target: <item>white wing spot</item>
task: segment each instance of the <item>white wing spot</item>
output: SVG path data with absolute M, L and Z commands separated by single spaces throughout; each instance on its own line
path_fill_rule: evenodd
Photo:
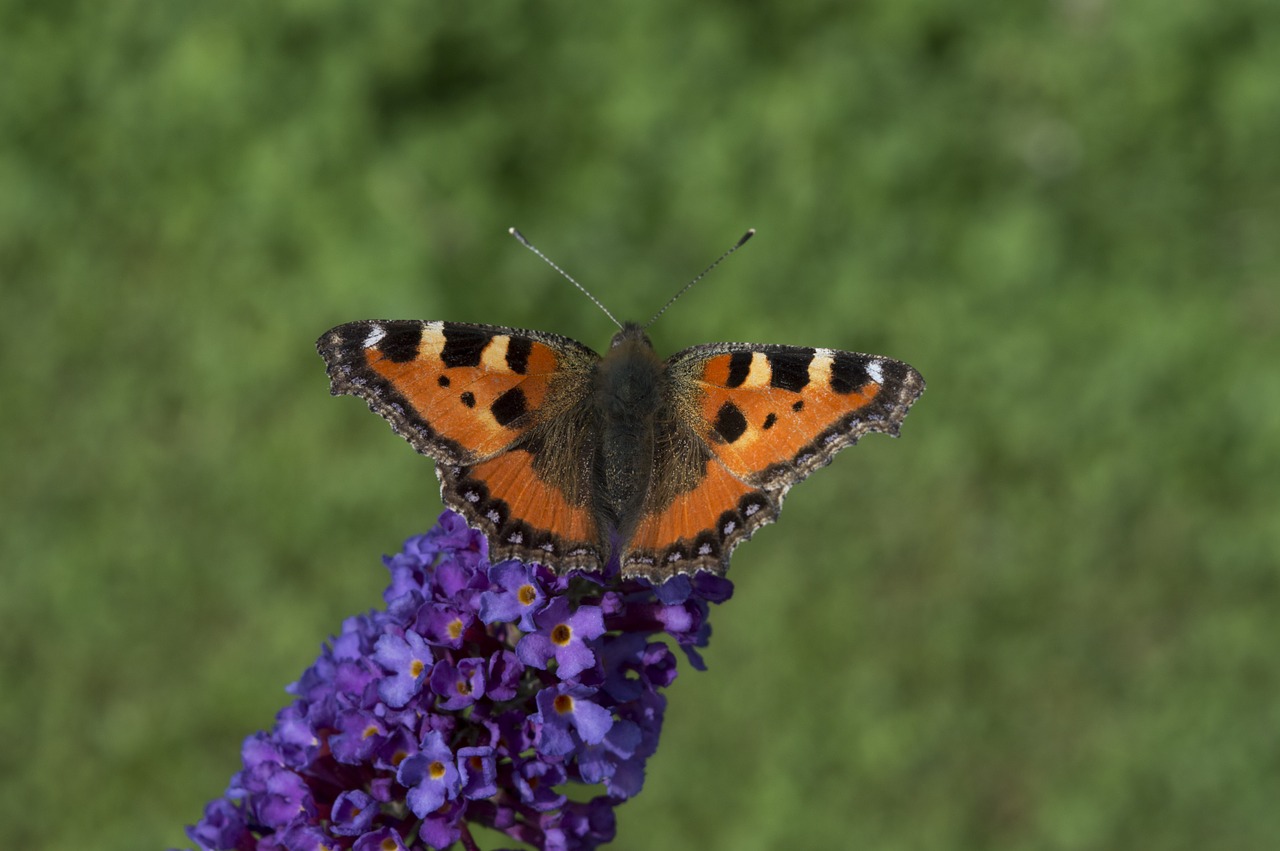
M 367 349 L 375 347 L 386 335 L 386 331 L 382 326 L 373 325 L 362 343 L 363 347 Z
M 488 519 L 492 522 L 496 524 L 500 521 L 500 514 L 495 510 L 491 509 L 486 515 Z
M 495 335 L 485 345 L 481 353 L 481 360 L 482 366 L 490 370 L 503 371 L 508 370 L 506 359 L 510 339 L 509 335 Z
M 709 555 L 712 550 L 710 544 L 704 543 L 698 549 L 698 555 Z
M 723 530 L 723 534 L 727 536 L 733 533 L 736 528 L 736 522 L 731 520 L 724 525 Z
M 671 552 L 667 557 L 667 561 L 670 563 L 675 563 L 680 561 L 682 557 L 681 553 L 677 552 Z
M 508 542 L 515 544 L 520 544 L 523 542 L 524 538 L 523 534 L 519 531 L 515 531 L 508 538 Z
M 810 383 L 823 388 L 828 387 L 831 382 L 831 368 L 834 362 L 832 350 L 824 348 L 815 349 L 815 355 L 808 366 L 808 374 Z
M 465 492 L 464 497 L 468 502 L 477 503 L 480 501 L 480 497 L 479 493 L 473 490 L 469 490 Z
M 760 507 L 758 503 L 750 503 L 746 508 L 744 513 L 748 517 L 752 516 L 759 511 Z
M 882 366 L 882 361 L 874 360 L 868 363 L 866 367 L 867 374 L 877 383 L 884 384 L 884 378 Z
M 772 376 L 772 369 L 765 354 L 761 352 L 753 352 L 747 376 L 742 385 L 748 388 L 759 388 L 768 387 Z

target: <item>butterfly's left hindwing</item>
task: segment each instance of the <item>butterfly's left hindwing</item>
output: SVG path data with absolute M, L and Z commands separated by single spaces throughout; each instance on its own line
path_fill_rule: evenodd
M 569 337 L 493 326 L 422 321 L 361 321 L 338 326 L 321 337 L 316 346 L 328 365 L 332 393 L 360 396 L 418 451 L 435 459 L 444 502 L 490 538 L 490 559 L 521 558 L 561 569 L 601 567 L 608 555 L 590 509 L 591 469 L 580 460 L 591 455 L 590 429 L 581 422 L 591 374 L 600 357 Z

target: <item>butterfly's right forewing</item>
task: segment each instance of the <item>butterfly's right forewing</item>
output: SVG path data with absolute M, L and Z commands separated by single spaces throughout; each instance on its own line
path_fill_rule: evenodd
M 558 570 L 601 567 L 607 555 L 590 508 L 591 480 L 589 442 L 591 430 L 585 419 L 591 374 L 600 357 L 569 337 L 494 326 L 422 321 L 364 321 L 338 326 L 322 336 L 317 347 L 328 364 L 333 394 L 359 395 L 419 451 L 435 459 L 444 502 L 489 537 L 491 561 L 512 558 L 542 562 Z

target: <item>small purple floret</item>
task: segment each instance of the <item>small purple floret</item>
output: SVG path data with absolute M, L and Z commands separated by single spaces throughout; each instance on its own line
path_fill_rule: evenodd
M 403 706 L 418 693 L 432 665 L 432 652 L 420 635 L 411 629 L 404 631 L 404 638 L 391 634 L 383 634 L 376 643 L 374 659 L 393 675 L 383 678 L 378 685 L 378 694 L 389 707 L 398 708 Z
M 430 682 L 432 691 L 441 698 L 440 708 L 447 710 L 462 709 L 474 703 L 484 696 L 486 684 L 485 677 L 486 660 L 474 656 L 460 660 L 456 666 L 445 658 L 438 662 L 431 671 Z
M 407 800 L 411 810 L 420 818 L 424 818 L 450 800 L 455 798 L 462 784 L 455 757 L 439 732 L 431 731 L 426 737 L 419 752 L 400 763 L 396 778 L 399 783 L 408 789 Z
M 525 665 L 544 669 L 553 658 L 557 664 L 557 676 L 563 680 L 570 680 L 596 663 L 591 640 L 599 637 L 605 630 L 602 610 L 599 606 L 583 605 L 572 611 L 569 600 L 558 596 L 533 618 L 538 631 L 526 634 L 516 647 L 517 656 Z
M 613 716 L 611 712 L 590 699 L 598 690 L 584 686 L 564 683 L 557 686 L 545 689 L 538 694 L 536 701 L 539 711 L 532 719 L 535 725 L 541 727 L 541 735 L 536 744 L 539 753 L 553 757 L 571 753 L 583 744 L 599 744 L 613 725 Z
M 332 816 L 332 831 L 338 835 L 359 836 L 365 833 L 379 813 L 379 803 L 369 794 L 361 790 L 349 790 L 340 794 L 334 802 Z
M 497 794 L 495 749 L 489 746 L 459 748 L 457 755 L 457 761 L 462 779 L 462 788 L 461 793 L 463 797 L 476 800 L 487 798 Z
M 489 568 L 489 580 L 500 588 L 482 593 L 479 614 L 480 619 L 486 624 L 515 621 L 522 632 L 534 632 L 533 615 L 543 607 L 546 597 L 532 567 L 519 562 L 506 561 Z

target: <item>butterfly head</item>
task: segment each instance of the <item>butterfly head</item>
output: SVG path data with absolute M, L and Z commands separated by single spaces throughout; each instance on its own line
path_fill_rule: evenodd
M 622 325 L 622 329 L 611 338 L 610 350 L 616 349 L 621 346 L 646 348 L 652 351 L 653 346 L 643 327 L 634 322 L 627 322 Z

